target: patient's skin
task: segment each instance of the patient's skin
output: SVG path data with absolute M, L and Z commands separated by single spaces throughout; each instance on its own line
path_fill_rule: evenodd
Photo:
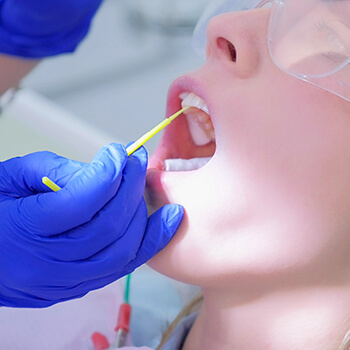
M 170 89 L 167 115 L 179 108 L 178 94 L 183 91 L 193 91 L 207 102 L 215 128 L 216 140 L 216 152 L 213 158 L 205 167 L 193 172 L 175 172 L 149 171 L 147 193 L 150 207 L 157 208 L 168 202 L 183 204 L 186 210 L 186 216 L 178 232 L 168 246 L 150 261 L 150 265 L 158 271 L 176 279 L 201 286 L 204 294 L 204 304 L 183 348 L 187 350 L 237 349 L 242 350 L 262 349 L 277 350 L 337 350 L 349 328 L 350 301 L 350 103 L 334 95 L 288 75 L 274 65 L 267 50 L 267 32 L 269 9 L 260 9 L 241 13 L 229 13 L 212 20 L 208 32 L 208 60 L 202 68 L 177 80 Z M 185 119 L 177 119 L 174 127 L 165 131 L 164 138 L 150 163 L 150 168 L 158 167 L 167 147 L 184 148 L 187 143 L 178 136 Z M 237 60 L 233 63 L 225 39 L 236 47 Z
M 40 61 L 36 59 L 30 59 L 18 58 L 13 56 L 5 55 L 0 54 L 0 95 L 4 93 L 7 90 L 12 87 L 18 87 L 19 84 L 22 78 L 32 70 Z

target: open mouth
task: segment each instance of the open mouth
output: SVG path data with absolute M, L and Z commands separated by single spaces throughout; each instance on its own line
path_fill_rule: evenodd
M 197 170 L 207 164 L 214 155 L 216 147 L 216 140 L 214 126 L 206 102 L 201 98 L 192 92 L 182 92 L 179 97 L 182 107 L 190 106 L 190 108 L 184 112 L 184 116 L 177 118 L 176 124 L 173 128 L 169 125 L 169 129 L 163 136 L 164 140 L 163 145 L 168 149 L 164 157 L 163 170 L 168 172 L 173 171 L 190 171 Z

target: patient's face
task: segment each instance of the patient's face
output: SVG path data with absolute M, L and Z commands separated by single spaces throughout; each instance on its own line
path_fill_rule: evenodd
M 283 280 L 288 284 L 321 281 L 328 283 L 330 279 L 348 278 L 350 268 L 350 104 L 334 95 L 290 76 L 278 69 L 271 60 L 267 50 L 266 36 L 269 14 L 269 9 L 232 13 L 218 17 L 211 22 L 208 33 L 208 60 L 202 68 L 175 81 L 169 92 L 168 116 L 181 108 L 181 93 L 193 92 L 207 103 L 216 138 L 207 132 L 208 138 L 194 144 L 185 115 L 181 116 L 168 127 L 158 148 L 150 161 L 146 192 L 149 208 L 156 209 L 167 203 L 180 203 L 185 207 L 186 216 L 174 238 L 167 247 L 151 260 L 150 265 L 161 272 L 180 280 L 202 286 L 217 286 L 239 281 L 263 281 L 265 286 Z M 212 157 L 208 163 L 198 170 L 180 171 L 187 163 L 173 162 L 181 169 L 177 171 L 164 171 L 164 160 L 170 158 L 191 158 Z M 204 113 L 196 113 L 192 110 L 188 118 L 206 120 Z M 200 127 L 210 129 L 210 122 L 199 122 Z

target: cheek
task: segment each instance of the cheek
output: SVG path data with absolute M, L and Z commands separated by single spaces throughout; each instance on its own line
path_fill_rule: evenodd
M 347 251 L 350 247 L 348 231 L 350 227 L 349 213 L 350 209 L 350 116 L 339 107 L 343 101 L 336 97 L 313 87 L 310 92 L 309 85 L 295 80 L 295 87 L 289 86 L 289 92 L 281 90 L 281 97 L 266 109 L 270 113 L 264 114 L 260 108 L 248 107 L 246 117 L 237 120 L 234 136 L 227 132 L 223 140 L 223 149 L 234 148 L 236 159 L 240 159 L 239 167 L 245 170 L 249 190 L 255 194 L 250 196 L 255 218 L 260 218 L 256 231 L 262 235 L 251 235 L 252 240 L 245 243 L 257 248 L 251 250 L 252 254 L 261 254 L 265 252 L 268 258 L 264 263 L 266 267 L 268 260 L 272 264 L 280 259 L 280 263 L 300 265 L 312 264 L 316 269 L 316 261 L 320 263 L 319 268 L 326 269 L 327 265 L 349 267 L 349 261 Z M 264 100 L 257 101 L 256 105 L 266 107 Z M 299 96 L 291 95 L 290 91 L 298 91 Z
M 270 91 L 268 96 L 262 96 L 251 103 L 244 101 L 243 96 L 249 94 L 246 90 L 232 108 L 235 112 L 230 116 L 226 113 L 226 123 L 220 125 L 219 131 L 221 136 L 218 141 L 218 153 L 220 152 L 247 174 L 253 175 L 251 183 L 261 190 L 267 189 L 265 195 L 281 192 L 281 200 L 288 201 L 289 195 L 283 197 L 283 193 L 297 194 L 306 201 L 310 200 L 316 204 L 322 199 L 327 202 L 346 202 L 349 197 L 348 185 L 350 173 L 350 116 L 340 108 L 336 108 L 341 102 L 339 98 L 301 81 L 291 77 L 288 84 L 274 84 L 279 91 Z M 257 85 L 257 91 L 250 92 L 257 96 L 261 95 L 262 88 Z M 223 108 L 218 113 L 225 116 L 225 109 Z M 270 96 L 279 96 L 273 99 Z

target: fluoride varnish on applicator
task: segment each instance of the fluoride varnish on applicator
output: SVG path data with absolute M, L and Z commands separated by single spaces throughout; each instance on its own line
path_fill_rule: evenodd
M 190 106 L 186 106 L 171 116 L 167 118 L 166 118 L 160 123 L 153 128 L 142 136 L 136 141 L 126 148 L 127 155 L 129 156 L 154 136 L 160 131 L 170 124 L 170 123 L 185 111 L 190 108 Z M 60 187 L 47 177 L 43 177 L 42 182 L 53 191 L 57 191 L 61 189 Z

